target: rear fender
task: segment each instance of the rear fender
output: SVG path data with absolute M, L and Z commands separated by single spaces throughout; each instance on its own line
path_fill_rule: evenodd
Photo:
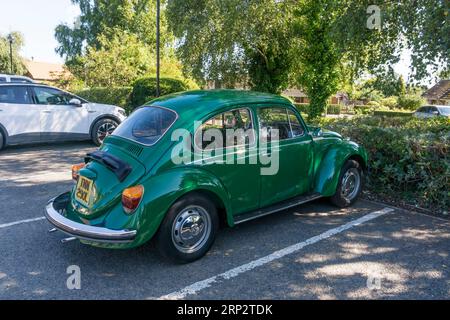
M 223 204 L 226 214 L 227 223 L 231 226 L 234 224 L 231 209 L 229 206 L 229 195 L 222 183 L 213 175 L 208 172 L 201 169 L 189 168 L 184 167 L 166 171 L 166 172 L 152 176 L 142 183 L 144 187 L 143 209 L 140 213 L 142 216 L 136 221 L 141 221 L 142 225 L 137 228 L 140 230 L 141 237 L 147 241 L 154 236 L 169 209 L 179 198 L 188 193 L 195 191 L 207 191 L 213 193 Z

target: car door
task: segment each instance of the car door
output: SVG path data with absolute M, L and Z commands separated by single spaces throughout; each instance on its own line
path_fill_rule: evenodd
M 33 87 L 34 93 L 34 99 L 36 104 L 44 107 L 40 114 L 41 128 L 41 141 L 47 141 L 88 137 L 90 127 L 89 124 L 89 113 L 87 108 L 84 104 L 78 105 L 70 104 L 70 100 L 74 97 L 69 94 L 54 88 L 37 86 Z
M 230 196 L 232 210 L 234 215 L 238 215 L 258 208 L 260 181 L 259 168 L 256 160 L 257 152 L 257 148 L 254 119 L 251 108 L 242 107 L 219 113 L 209 118 L 196 130 L 194 141 L 194 163 L 201 166 L 203 169 L 212 173 L 219 179 L 226 189 Z
M 40 118 L 41 106 L 37 106 L 33 105 L 31 90 L 26 86 L 20 85 L 16 86 L 10 85 L 0 85 L 0 123 L 7 131 L 9 138 L 9 143 L 13 144 L 17 143 L 32 142 L 38 142 L 40 139 Z
M 303 122 L 299 116 L 290 108 L 278 106 L 272 107 L 264 107 L 258 108 L 259 142 L 259 149 L 261 166 L 264 167 L 264 162 L 271 158 L 270 165 L 265 165 L 273 168 L 266 173 L 261 175 L 261 180 L 260 206 L 264 207 L 283 200 L 288 199 L 306 193 L 310 190 L 312 182 L 313 158 L 313 143 L 312 138 L 307 132 Z

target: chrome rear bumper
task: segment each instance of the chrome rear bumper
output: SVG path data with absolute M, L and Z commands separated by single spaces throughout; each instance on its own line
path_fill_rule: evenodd
M 95 242 L 108 243 L 128 243 L 134 241 L 136 237 L 136 230 L 114 230 L 105 228 L 86 225 L 81 223 L 75 222 L 63 216 L 60 212 L 66 208 L 70 200 L 70 193 L 66 193 L 50 200 L 45 207 L 45 215 L 48 221 L 58 229 L 63 232 L 79 239 Z

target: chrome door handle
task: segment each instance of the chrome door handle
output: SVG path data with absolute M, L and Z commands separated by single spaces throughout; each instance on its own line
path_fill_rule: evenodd
M 42 112 L 46 113 L 52 113 L 52 111 L 46 110 Z

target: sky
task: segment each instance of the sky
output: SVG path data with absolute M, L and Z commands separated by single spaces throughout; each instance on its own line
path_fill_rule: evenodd
M 58 44 L 54 36 L 55 27 L 62 22 L 73 23 L 74 19 L 80 14 L 79 7 L 72 5 L 71 0 L 0 0 L 0 34 L 4 35 L 12 31 L 19 31 L 24 35 L 25 45 L 21 53 L 24 57 L 29 58 L 33 57 L 37 61 L 62 63 L 63 59 L 56 54 L 55 49 Z
M 62 63 L 65 61 L 54 51 L 58 44 L 54 36 L 54 31 L 56 26 L 61 23 L 67 23 L 71 25 L 80 13 L 78 6 L 74 6 L 70 0 L 0 0 L 0 34 L 4 35 L 12 31 L 19 31 L 24 35 L 25 41 L 25 45 L 21 53 L 26 58 L 33 58 L 37 61 L 57 63 Z M 403 75 L 404 79 L 408 79 L 410 60 L 410 55 L 406 52 L 402 54 L 401 61 L 393 67 L 395 72 Z

